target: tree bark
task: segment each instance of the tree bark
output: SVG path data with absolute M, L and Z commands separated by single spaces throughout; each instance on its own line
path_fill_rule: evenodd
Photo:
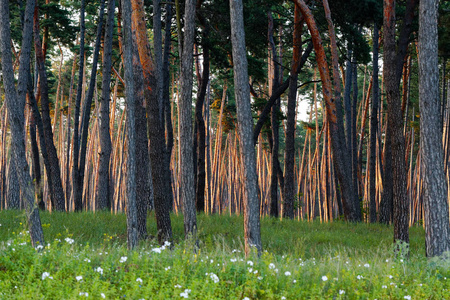
M 371 107 L 369 133 L 370 137 L 369 148 L 369 168 L 368 172 L 369 176 L 369 202 L 370 222 L 373 223 L 377 221 L 376 202 L 376 146 L 378 122 L 378 110 L 379 94 L 378 96 L 379 83 L 378 72 L 379 74 L 378 59 L 378 43 L 379 35 L 378 26 L 376 22 L 374 22 L 373 41 L 373 80 L 372 103 Z
M 111 78 L 112 54 L 112 49 L 114 22 L 115 1 L 110 0 L 108 3 L 108 15 L 104 38 L 102 91 L 100 103 L 100 123 L 99 128 L 100 146 L 99 159 L 98 176 L 96 196 L 96 209 L 101 210 L 111 208 L 112 195 L 110 195 L 110 178 L 109 174 L 110 162 L 110 157 L 112 149 L 110 130 L 110 119 L 109 114 L 110 98 L 111 88 L 110 90 Z
M 193 146 L 192 123 L 192 92 L 193 76 L 192 72 L 193 60 L 193 49 L 195 33 L 195 16 L 196 4 L 194 0 L 187 0 L 185 4 L 185 17 L 184 40 L 181 67 L 181 96 L 179 101 L 180 131 L 179 142 L 180 140 L 180 156 L 181 200 L 183 205 L 184 223 L 184 229 L 186 238 L 192 235 L 195 239 L 197 229 L 195 203 L 195 193 L 193 163 Z
M 0 43 L 2 71 L 5 94 L 5 100 L 9 114 L 8 115 L 11 131 L 11 136 L 14 159 L 19 184 L 25 204 L 28 224 L 32 244 L 35 248 L 38 245 L 45 245 L 43 233 L 38 209 L 35 202 L 31 178 L 28 172 L 29 168 L 26 158 L 24 138 L 24 114 L 25 100 L 27 89 L 27 82 L 30 63 L 31 46 L 33 30 L 33 13 L 35 4 L 35 0 L 27 0 L 24 17 L 24 22 L 22 40 L 22 48 L 20 58 L 18 85 L 18 89 L 15 88 L 11 49 L 11 37 L 9 13 L 9 1 L 5 0 L 0 0 Z
M 295 6 L 294 18 L 293 49 L 293 56 L 291 66 L 291 75 L 289 79 L 289 90 L 287 108 L 287 114 L 285 140 L 285 159 L 283 207 L 283 217 L 293 219 L 294 217 L 294 204 L 295 194 L 294 177 L 295 155 L 295 151 L 296 109 L 297 87 L 298 75 L 296 72 L 300 63 L 302 48 L 302 42 L 301 37 L 303 26 L 303 20 L 301 17 L 299 8 Z
M 10 160 L 8 165 L 7 186 L 6 200 L 8 208 L 9 209 L 20 209 L 20 189 L 18 185 L 17 184 L 18 181 L 17 172 L 15 168 L 14 156 L 12 152 L 11 155 Z
M 39 75 L 39 81 L 41 101 L 41 111 L 44 137 L 45 145 L 48 157 L 48 162 L 49 168 L 47 168 L 48 177 L 51 177 L 51 181 L 48 182 L 52 185 L 50 189 L 51 193 L 51 200 L 53 208 L 58 211 L 65 211 L 65 200 L 64 191 L 62 187 L 61 174 L 59 165 L 59 161 L 53 139 L 53 136 L 49 106 L 49 101 L 47 76 L 45 68 L 45 59 L 40 38 L 39 31 L 38 6 L 37 0 L 34 12 L 34 39 L 36 59 Z
M 141 64 L 143 68 L 143 77 L 145 86 L 144 95 L 146 101 L 147 123 L 148 134 L 150 141 L 150 150 L 151 172 L 153 185 L 155 212 L 157 224 L 158 236 L 158 240 L 161 244 L 172 239 L 172 230 L 170 218 L 170 204 L 172 192 L 170 184 L 170 172 L 167 159 L 166 146 L 166 142 L 164 136 L 164 128 L 159 117 L 159 106 L 155 91 L 154 64 L 150 55 L 150 47 L 147 36 L 143 4 L 143 0 L 132 0 L 133 14 L 132 12 L 133 27 L 136 37 Z
M 439 256 L 450 250 L 449 208 L 447 198 L 447 184 L 444 173 L 442 139 L 440 119 L 439 78 L 438 55 L 438 10 L 439 0 L 421 0 L 419 6 L 419 70 L 420 124 L 420 145 L 423 171 L 424 175 L 424 193 L 423 197 L 426 238 L 426 253 L 428 257 Z
M 131 23 L 131 18 L 132 10 L 130 0 L 122 0 L 121 3 L 122 7 L 123 27 L 124 55 L 125 77 L 126 108 L 127 142 L 128 142 L 127 153 L 127 182 L 126 187 L 127 203 L 127 239 L 128 249 L 133 249 L 137 246 L 138 242 L 137 213 L 136 204 L 136 141 L 135 114 L 133 62 L 133 49 Z
M 257 184 L 256 161 L 252 129 L 253 125 L 250 103 L 250 94 L 248 82 L 248 66 L 246 53 L 242 0 L 230 0 L 231 37 L 232 43 L 235 94 L 236 100 L 239 131 L 239 141 L 241 153 L 241 158 L 244 171 L 244 201 L 244 218 L 245 252 L 247 257 L 254 246 L 260 256 L 262 249 L 260 227 L 260 220 L 258 190 Z

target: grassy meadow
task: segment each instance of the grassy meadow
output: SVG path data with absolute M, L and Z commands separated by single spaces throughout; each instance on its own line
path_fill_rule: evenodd
M 340 221 L 331 223 L 303 222 L 265 218 L 261 221 L 264 252 L 260 258 L 255 255 L 245 258 L 243 251 L 243 218 L 239 216 L 198 215 L 200 249 L 195 252 L 192 244 L 184 242 L 183 216 L 172 215 L 174 235 L 174 247 L 161 246 L 151 239 L 142 243 L 134 252 L 126 249 L 126 218 L 124 214 L 114 215 L 107 213 L 40 213 L 47 245 L 39 251 L 32 248 L 26 230 L 24 211 L 0 211 L 0 299 L 244 299 L 450 299 L 450 263 L 436 259 L 430 260 L 425 257 L 423 227 L 412 227 L 410 231 L 410 258 L 395 257 L 392 242 L 392 227 L 376 224 L 352 224 Z M 153 214 L 149 214 L 148 227 L 149 234 L 156 234 L 156 226 Z

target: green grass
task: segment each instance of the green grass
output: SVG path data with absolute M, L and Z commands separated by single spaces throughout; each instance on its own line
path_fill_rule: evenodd
M 124 214 L 114 215 L 107 213 L 41 213 L 46 242 L 50 244 L 40 253 L 31 247 L 24 223 L 25 217 L 22 211 L 0 211 L 0 299 L 86 299 L 85 292 L 92 299 L 102 299 L 101 294 L 105 295 L 106 299 L 180 299 L 184 295 L 192 299 L 283 299 L 390 299 L 450 299 L 450 263 L 443 261 L 426 259 L 424 249 L 424 233 L 421 227 L 411 227 L 410 259 L 403 259 L 394 257 L 392 242 L 392 228 L 384 225 L 356 224 L 337 222 L 323 224 L 266 218 L 261 220 L 264 253 L 261 258 L 254 257 L 246 259 L 243 255 L 243 218 L 238 216 L 198 215 L 200 250 L 196 255 L 191 245 L 183 242 L 183 216 L 172 216 L 175 246 L 173 250 L 164 249 L 159 254 L 152 249 L 159 249 L 154 240 L 142 242 L 136 251 L 130 252 L 126 250 L 126 219 Z M 149 213 L 148 226 L 149 234 L 156 234 L 155 216 Z M 41 279 L 45 271 L 54 278 Z M 98 266 L 103 270 L 103 275 L 98 272 Z M 127 257 L 126 261 L 120 262 L 122 257 Z M 215 274 L 219 281 L 214 283 Z

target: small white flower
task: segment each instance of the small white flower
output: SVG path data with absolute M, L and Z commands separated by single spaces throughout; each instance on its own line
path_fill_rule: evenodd
M 126 256 L 122 256 L 124 257 L 121 257 L 119 262 L 122 263 L 126 262 L 127 261 L 127 257 Z
M 411 296 L 410 295 L 406 295 L 405 297 L 404 295 L 404 299 L 409 300 L 411 300 Z
M 291 276 L 291 272 L 287 271 L 285 272 L 285 276 Z
M 86 258 L 85 257 L 84 261 L 90 263 L 92 261 L 90 259 Z
M 345 290 L 339 290 L 339 293 L 340 295 L 345 294 Z
M 322 281 L 327 281 L 328 280 L 327 276 L 322 276 Z
M 242 251 L 235 249 L 231 251 L 233 252 L 231 253 L 235 253 L 238 252 L 238 253 Z
M 258 272 L 258 270 L 256 270 L 252 273 L 257 274 Z
M 358 280 L 363 279 L 363 276 L 359 275 L 357 275 L 357 279 L 360 279 Z
M 165 247 L 169 247 L 171 244 L 169 241 L 165 241 L 164 244 Z
M 37 245 L 36 248 L 36 250 L 40 250 L 44 248 L 45 247 L 41 245 Z
M 83 277 L 81 276 L 76 276 L 76 280 L 79 281 L 83 279 Z
M 96 267 L 98 268 L 94 268 L 94 271 L 100 273 L 102 276 L 103 274 L 103 269 L 100 267 Z
M 86 292 L 81 292 L 80 291 L 79 296 L 83 296 L 87 297 L 90 295 Z
M 212 259 L 211 258 L 210 263 L 213 263 L 215 261 Z
M 393 277 L 392 275 L 388 275 L 388 276 L 391 280 Z
M 137 278 L 136 281 L 142 283 L 144 281 L 140 278 Z
M 102 293 L 100 294 L 103 299 L 107 298 L 106 297 L 104 293 Z
M 286 298 L 287 297 L 283 296 L 282 295 L 281 300 L 286 300 Z
M 296 283 L 298 281 L 294 279 L 293 282 L 294 283 Z
M 262 276 L 258 276 L 257 278 L 258 280 L 262 280 L 264 278 Z
M 185 289 L 185 291 L 181 293 L 180 294 L 181 297 L 185 298 L 189 298 L 189 293 L 192 291 L 189 289 Z
M 243 300 L 250 300 L 250 298 L 246 297 L 244 297 Z
M 402 259 L 400 259 L 400 262 L 403 263 L 405 261 Z
M 274 270 L 277 274 L 279 270 L 277 269 Z
M 43 273 L 41 278 L 43 279 L 41 280 L 45 280 L 48 276 L 49 279 L 53 279 L 54 278 L 50 276 L 49 272 L 45 272 Z
M 252 266 L 255 264 L 251 261 L 247 261 L 247 263 L 248 265 Z
M 165 271 L 167 271 L 171 269 L 171 267 L 169 266 L 165 268 Z
M 157 253 L 161 253 L 161 248 L 153 248 L 152 251 L 153 252 Z
M 275 269 L 275 265 L 272 263 L 269 264 L 269 269 Z
M 369 268 L 371 266 L 367 263 L 363 265 L 365 266 L 363 267 Z
M 212 273 L 209 274 L 210 278 L 215 282 L 213 283 L 217 283 L 219 282 L 219 278 L 216 274 Z
M 182 286 L 178 284 L 173 287 L 177 288 L 182 288 Z
M 387 289 L 387 286 L 385 285 L 382 286 L 383 289 Z
M 248 268 L 248 270 L 251 274 L 253 271 L 253 269 L 252 268 Z
M 230 261 L 232 262 L 236 262 L 238 260 L 235 258 L 231 258 Z
M 386 263 L 389 262 L 389 259 L 386 259 Z
M 74 240 L 70 238 L 67 237 L 66 239 L 65 237 L 65 241 L 69 244 L 73 244 L 74 242 Z

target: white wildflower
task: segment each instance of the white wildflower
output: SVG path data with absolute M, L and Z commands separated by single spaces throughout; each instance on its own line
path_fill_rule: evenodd
M 102 276 L 103 274 L 103 269 L 100 267 L 96 267 L 98 268 L 94 268 L 94 271 L 100 273 Z
M 411 300 L 411 296 L 410 295 L 406 295 L 405 297 L 404 295 L 404 299 L 409 300 Z
M 182 286 L 178 284 L 173 287 L 177 288 L 182 288 Z
M 264 278 L 262 276 L 258 276 L 257 278 L 258 280 L 262 280 Z
M 65 241 L 69 244 L 73 244 L 74 242 L 74 240 L 70 238 L 67 237 L 66 239 L 65 237 Z
M 36 250 L 40 250 L 44 248 L 44 246 L 42 245 L 37 245 L 36 248 Z
M 252 268 L 248 268 L 249 273 L 252 273 L 253 271 L 253 269 Z
M 385 285 L 382 286 L 383 289 L 387 289 L 387 286 Z
M 153 248 L 152 251 L 153 252 L 157 253 L 161 253 L 161 248 Z
M 345 290 L 339 290 L 339 293 L 340 295 L 345 294 Z
M 137 278 L 136 281 L 142 283 L 144 281 L 140 278 Z
M 213 283 L 217 283 L 219 282 L 219 278 L 216 274 L 212 273 L 209 274 L 210 278 L 215 282 Z
M 367 263 L 363 265 L 365 266 L 363 267 L 369 268 L 371 266 Z
M 231 258 L 230 261 L 232 262 L 236 262 L 238 260 L 235 258 Z
M 80 291 L 79 296 L 83 296 L 87 297 L 90 295 L 86 292 L 81 292 Z
M 124 257 L 121 257 L 119 262 L 122 263 L 126 262 L 127 261 L 127 257 L 126 256 L 122 256 Z
M 86 258 L 85 257 L 84 261 L 90 263 L 92 261 L 90 259 Z
M 53 279 L 52 275 L 51 277 L 49 273 L 50 272 L 45 272 L 43 273 L 41 278 L 43 279 L 41 280 L 45 280 L 48 276 L 49 279 Z
M 106 297 L 104 293 L 102 293 L 100 294 L 103 299 L 107 298 Z
M 167 271 L 171 269 L 171 267 L 169 266 L 165 268 L 165 271 Z
M 327 276 L 322 276 L 322 281 L 327 281 L 328 280 Z
M 291 276 L 291 272 L 287 271 L 285 272 L 285 276 Z
M 255 264 L 251 261 L 247 261 L 247 263 L 248 265 L 252 266 Z
M 79 281 L 83 279 L 83 277 L 81 276 L 76 276 L 76 280 Z
M 358 280 L 363 279 L 363 276 L 359 275 L 357 275 L 357 279 L 360 279 Z
M 269 264 L 269 269 L 275 269 L 275 265 L 272 263 Z

